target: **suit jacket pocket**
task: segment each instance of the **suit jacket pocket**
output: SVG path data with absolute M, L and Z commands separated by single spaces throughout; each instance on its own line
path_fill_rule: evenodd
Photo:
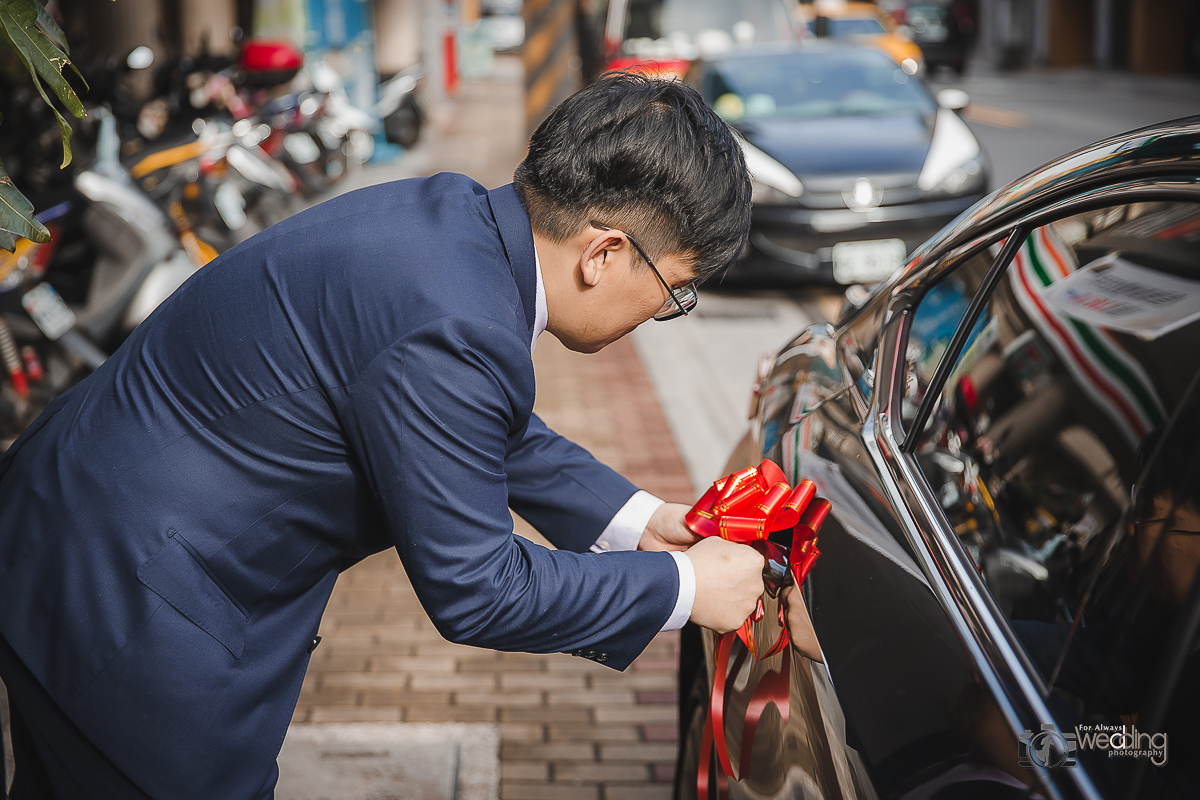
M 197 553 L 181 534 L 172 530 L 165 545 L 138 569 L 137 576 L 142 583 L 153 591 L 190 621 L 218 641 L 236 658 L 240 658 L 244 645 L 247 614 L 225 591 L 208 571 Z

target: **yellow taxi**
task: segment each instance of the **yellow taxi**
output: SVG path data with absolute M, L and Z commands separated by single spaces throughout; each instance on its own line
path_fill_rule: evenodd
M 797 17 L 811 36 L 856 41 L 883 51 L 907 72 L 914 75 L 925 72 L 925 63 L 921 49 L 908 35 L 906 28 L 900 25 L 887 13 L 873 3 L 850 0 L 812 0 L 797 5 Z

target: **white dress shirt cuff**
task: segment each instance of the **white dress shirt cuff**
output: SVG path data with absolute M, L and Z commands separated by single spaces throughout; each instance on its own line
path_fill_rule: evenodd
M 680 629 L 689 621 L 695 600 L 696 582 L 694 568 L 689 559 L 683 552 L 671 551 L 670 554 L 674 557 L 679 574 L 679 593 L 673 612 L 661 630 L 665 632 Z
M 664 501 L 645 491 L 638 490 L 615 515 L 590 549 L 596 553 L 635 550 L 650 519 Z M 671 551 L 679 574 L 679 589 L 676 602 L 671 615 L 661 630 L 665 632 L 680 629 L 690 618 L 695 598 L 696 584 L 694 568 L 689 559 L 682 552 Z
M 636 550 L 642 535 L 651 517 L 664 501 L 645 491 L 638 490 L 615 515 L 590 549 L 594 552 L 623 551 Z

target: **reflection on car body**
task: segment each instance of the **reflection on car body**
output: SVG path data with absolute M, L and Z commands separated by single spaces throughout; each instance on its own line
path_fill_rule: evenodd
M 944 94 L 936 100 L 923 83 L 871 48 L 818 41 L 804 46 L 764 48 L 696 60 L 685 78 L 738 133 L 754 183 L 752 228 L 748 248 L 732 273 L 741 280 L 836 281 L 840 283 L 872 283 L 884 279 L 904 262 L 905 254 L 981 198 L 987 186 L 987 163 L 976 139 L 955 111 L 963 98 Z
M 1200 343 L 1200 121 L 1197 117 L 1118 137 L 1071 155 L 993 194 L 920 249 L 903 270 L 836 326 L 815 326 L 782 350 L 762 381 L 750 431 L 729 465 L 730 470 L 769 456 L 782 464 L 790 481 L 811 478 L 834 504 L 821 536 L 823 556 L 802 590 L 824 664 L 796 655 L 757 662 L 740 652 L 726 684 L 725 734 L 742 779 L 731 785 L 733 798 L 856 797 L 930 798 L 973 797 L 1192 797 L 1200 793 L 1200 741 L 1192 725 L 1200 707 Z M 688 677 L 678 795 L 695 797 L 697 712 L 714 678 L 703 635 L 686 635 L 681 679 Z M 789 673 L 789 707 L 779 713 L 750 704 L 759 681 L 781 670 Z M 745 713 L 760 713 L 753 739 L 744 743 Z M 767 612 L 760 635 L 770 638 L 776 617 Z M 1056 735 L 1030 746 L 1047 724 Z

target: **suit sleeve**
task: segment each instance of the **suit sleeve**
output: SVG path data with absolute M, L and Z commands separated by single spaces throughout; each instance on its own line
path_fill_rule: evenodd
M 558 548 L 583 553 L 595 543 L 615 515 L 639 489 L 615 471 L 599 462 L 587 451 L 549 429 L 541 419 L 533 415 L 527 431 L 517 448 L 509 454 L 506 464 L 510 506 Z
M 511 433 L 520 410 L 532 400 L 520 392 L 532 392 L 528 345 L 503 325 L 443 317 L 423 326 L 378 355 L 349 390 L 344 423 L 348 440 L 378 500 L 387 527 L 420 601 L 443 636 L 455 642 L 503 650 L 539 652 L 584 651 L 618 670 L 627 666 L 664 625 L 678 597 L 678 571 L 670 554 L 635 552 L 598 555 L 548 550 L 513 535 L 505 463 Z

